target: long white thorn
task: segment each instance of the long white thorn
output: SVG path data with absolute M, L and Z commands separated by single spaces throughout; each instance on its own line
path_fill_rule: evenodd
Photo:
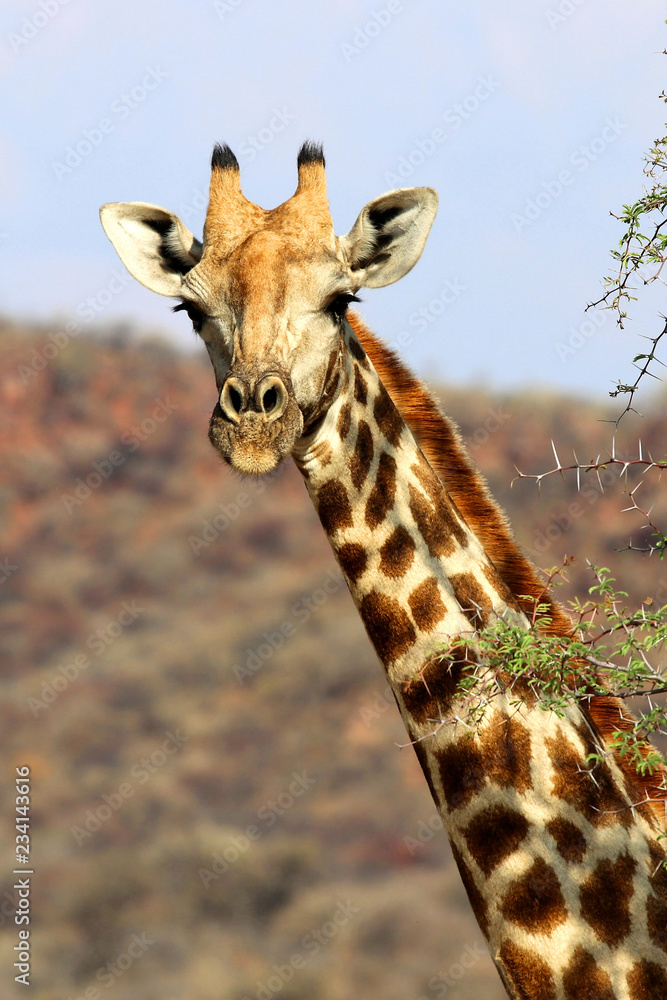
M 560 470 L 561 464 L 559 459 L 554 441 L 552 438 L 551 443 L 552 447 L 557 466 Z

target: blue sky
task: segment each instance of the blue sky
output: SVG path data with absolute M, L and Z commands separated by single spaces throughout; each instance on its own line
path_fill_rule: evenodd
M 647 0 L 502 0 L 456 3 L 451 0 L 374 0 L 368 3 L 247 0 L 118 0 L 112 5 L 83 0 L 8 0 L 0 14 L 1 74 L 7 100 L 0 130 L 0 251 L 7 258 L 0 277 L 3 313 L 43 319 L 97 316 L 102 323 L 125 321 L 191 346 L 194 338 L 184 314 L 171 315 L 168 301 L 116 276 L 123 271 L 98 222 L 98 205 L 109 200 L 146 200 L 177 211 L 194 232 L 200 233 L 212 144 L 226 140 L 238 154 L 246 195 L 268 208 L 284 200 L 295 189 L 297 149 L 306 137 L 324 142 L 330 199 L 337 232 L 346 232 L 367 200 L 395 186 L 430 185 L 440 194 L 440 211 L 422 258 L 414 270 L 395 286 L 363 292 L 362 315 L 420 374 L 454 383 L 481 381 L 497 387 L 548 384 L 602 398 L 615 378 L 628 380 L 641 333 L 657 333 L 657 312 L 665 309 L 663 290 L 656 285 L 626 332 L 618 333 L 609 314 L 584 315 L 585 304 L 597 296 L 621 227 L 608 213 L 641 194 L 643 154 L 663 131 L 664 27 L 658 8 Z

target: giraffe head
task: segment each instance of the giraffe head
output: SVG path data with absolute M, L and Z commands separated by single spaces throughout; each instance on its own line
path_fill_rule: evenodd
M 202 242 L 196 239 L 175 214 L 153 205 L 139 202 L 105 204 L 101 210 L 102 225 L 126 267 L 137 280 L 159 294 L 180 298 L 177 308 L 186 310 L 208 350 L 216 376 L 219 398 L 211 419 L 210 439 L 223 458 L 241 473 L 258 475 L 271 470 L 292 451 L 297 439 L 315 423 L 335 397 L 343 349 L 343 322 L 347 306 L 360 287 L 380 287 L 398 280 L 413 267 L 420 256 L 437 210 L 437 194 L 429 187 L 392 191 L 366 204 L 347 236 L 335 237 L 326 194 L 325 165 L 321 147 L 306 142 L 298 155 L 298 185 L 294 196 L 276 208 L 266 211 L 248 200 L 241 191 L 239 165 L 228 146 L 214 147 L 209 201 Z

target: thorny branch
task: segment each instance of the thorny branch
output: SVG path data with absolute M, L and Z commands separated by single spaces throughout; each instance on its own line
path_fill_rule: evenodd
M 661 339 L 667 334 L 667 317 L 661 317 L 666 320 L 663 329 L 655 338 L 645 337 L 652 345 L 650 353 L 636 355 L 633 360 L 633 364 L 637 367 L 637 362 L 643 359 L 644 363 L 640 369 L 635 382 L 631 384 L 625 384 L 618 381 L 615 390 L 610 391 L 609 396 L 616 397 L 622 394 L 628 394 L 629 398 L 625 408 L 614 421 L 616 428 L 625 414 L 631 411 L 637 413 L 633 405 L 634 397 L 642 378 L 647 375 L 659 381 L 661 379 L 648 369 L 653 361 L 663 366 L 667 367 L 656 355 L 656 348 Z
M 621 466 L 620 476 L 625 475 L 630 468 L 638 466 L 643 467 L 645 473 L 653 468 L 661 470 L 667 469 L 667 460 L 655 461 L 651 456 L 644 458 L 641 442 L 639 442 L 639 456 L 635 459 L 628 460 L 615 457 L 615 448 L 608 457 L 601 460 L 600 456 L 588 463 L 581 463 L 573 451 L 575 462 L 569 465 L 561 464 L 552 441 L 557 464 L 554 468 L 539 474 L 531 474 L 523 472 L 515 466 L 517 474 L 512 481 L 512 485 L 519 479 L 534 479 L 539 486 L 542 480 L 557 473 L 563 474 L 568 471 L 576 471 L 578 490 L 580 486 L 580 473 L 603 470 L 612 465 Z M 604 489 L 600 479 L 600 489 Z
M 566 466 L 560 461 L 554 441 L 552 444 L 556 465 L 543 473 L 531 474 L 523 472 L 515 466 L 517 474 L 511 482 L 512 487 L 517 480 L 526 479 L 535 481 L 539 491 L 543 480 L 558 473 L 564 478 L 564 472 L 575 471 L 577 476 L 577 490 L 581 491 L 581 473 L 595 472 L 597 476 L 600 492 L 605 492 L 599 472 L 612 466 L 619 467 L 619 477 L 627 477 L 629 470 L 640 469 L 643 475 L 656 468 L 660 473 L 667 468 L 667 458 L 657 461 L 650 455 L 645 458 L 641 439 L 638 443 L 638 456 L 632 459 L 620 458 L 616 456 L 616 441 L 612 438 L 612 449 L 605 459 L 599 455 L 593 460 L 587 463 L 580 463 L 573 449 L 574 462 Z M 642 528 L 650 528 L 655 541 L 647 546 L 636 546 L 631 543 L 617 551 L 639 551 L 651 554 L 657 552 L 662 560 L 667 550 L 667 535 L 650 519 L 652 508 L 646 512 L 636 501 L 635 494 L 644 482 L 643 478 L 628 494 L 632 504 L 624 511 L 636 511 L 645 516 L 648 522 Z
M 629 497 L 632 502 L 632 506 L 626 508 L 621 512 L 636 511 L 646 517 L 647 523 L 642 527 L 652 529 L 652 536 L 657 539 L 654 544 L 645 546 L 636 546 L 629 542 L 627 546 L 619 549 L 616 551 L 636 551 L 651 554 L 658 552 L 661 559 L 662 559 L 667 548 L 667 538 L 661 530 L 651 519 L 652 507 L 647 511 L 636 502 L 635 494 L 642 484 L 641 482 L 630 492 Z

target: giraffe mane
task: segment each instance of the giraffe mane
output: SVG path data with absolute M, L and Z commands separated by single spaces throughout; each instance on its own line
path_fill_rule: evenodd
M 485 479 L 473 463 L 455 423 L 443 413 L 436 399 L 392 350 L 371 332 L 355 313 L 348 312 L 347 317 L 352 329 L 364 348 L 395 405 L 410 428 L 427 460 L 444 485 L 468 525 L 477 537 L 502 578 L 529 619 L 533 617 L 536 603 L 545 607 L 544 618 L 538 621 L 539 631 L 554 636 L 573 636 L 575 626 L 565 608 L 553 599 L 535 567 L 523 552 L 515 539 L 507 517 L 490 493 Z M 614 732 L 632 730 L 635 720 L 621 700 L 611 695 L 596 695 L 580 706 L 606 746 L 611 746 Z M 639 774 L 634 766 L 614 750 L 614 758 L 629 783 L 642 792 L 661 828 L 665 828 L 666 772 L 662 766 L 653 774 Z M 644 759 L 655 750 L 650 743 L 642 741 L 640 747 Z

